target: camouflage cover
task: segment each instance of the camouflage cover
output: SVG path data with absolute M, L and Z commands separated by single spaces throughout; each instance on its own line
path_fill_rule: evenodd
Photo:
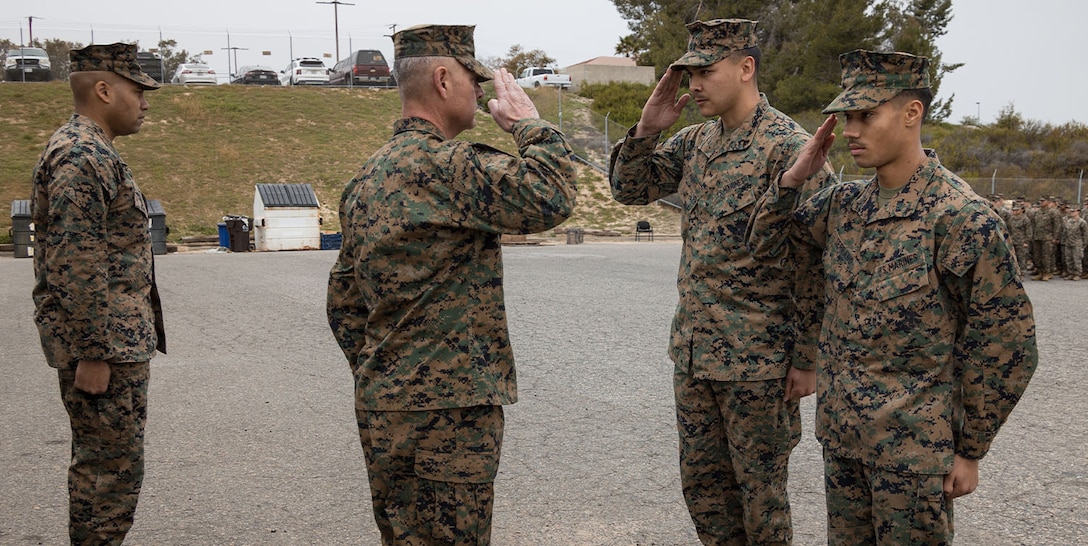
M 675 70 L 693 66 L 699 67 L 712 65 L 729 56 L 732 52 L 758 46 L 754 29 L 758 22 L 741 19 L 717 19 L 708 21 L 697 21 L 686 25 L 690 35 L 686 53 L 671 65 Z
M 474 26 L 442 25 L 418 25 L 395 33 L 392 38 L 394 43 L 394 58 L 434 56 L 453 57 L 478 76 L 479 81 L 487 81 L 493 79 L 493 72 L 476 60 L 474 50 Z
M 929 59 L 904 53 L 892 53 L 869 51 L 860 49 L 840 55 L 840 62 L 842 69 L 842 86 L 844 90 L 823 110 L 824 114 L 839 112 L 872 109 L 893 98 L 905 89 L 920 89 L 930 87 L 928 69 Z
M 161 84 L 149 75 L 143 72 L 137 59 L 137 46 L 133 44 L 116 43 L 107 45 L 91 45 L 81 49 L 70 51 L 71 72 L 92 71 L 104 71 L 117 73 L 135 82 L 145 89 L 152 90 L 160 88 Z

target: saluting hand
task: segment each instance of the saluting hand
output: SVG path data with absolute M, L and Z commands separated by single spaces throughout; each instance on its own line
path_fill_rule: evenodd
M 834 128 L 838 122 L 836 114 L 830 114 L 821 125 L 815 134 L 800 151 L 794 164 L 781 176 L 780 187 L 791 188 L 801 186 L 804 181 L 820 170 L 827 161 L 830 148 L 835 139 Z
M 655 86 L 654 90 L 644 106 L 641 116 L 634 133 L 634 137 L 643 137 L 658 133 L 670 127 L 679 119 L 684 107 L 691 100 L 691 95 L 686 93 L 678 98 L 678 94 L 683 75 L 683 70 L 675 70 L 670 67 Z
M 516 82 L 514 76 L 504 68 L 500 68 L 495 75 L 494 84 L 497 97 L 488 101 L 488 108 L 495 122 L 506 132 L 511 132 L 514 123 L 523 119 L 538 118 L 539 114 L 534 104 L 525 92 Z

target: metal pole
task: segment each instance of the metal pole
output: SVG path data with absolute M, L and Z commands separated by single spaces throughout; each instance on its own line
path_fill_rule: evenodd
M 840 170 L 838 174 L 838 180 L 842 182 L 842 178 L 844 170 L 844 166 L 840 166 Z
M 160 76 L 161 80 L 160 83 L 166 83 L 167 79 L 165 67 L 165 60 L 162 55 L 163 47 L 163 40 L 162 36 L 161 27 L 159 27 L 159 44 L 158 44 L 160 63 Z
M 555 88 L 557 89 L 558 103 L 558 127 L 561 132 L 563 129 L 563 123 L 562 100 L 562 86 Z
M 228 63 L 227 84 L 232 83 L 231 80 L 233 76 L 233 71 L 231 67 L 231 61 L 230 52 L 231 46 L 229 30 L 228 28 L 227 35 L 227 47 L 224 49 L 228 52 L 227 57 Z
M 336 53 L 337 61 L 340 61 L 338 26 L 338 9 L 339 5 L 348 5 L 353 6 L 356 4 L 343 2 L 339 0 L 332 0 L 330 1 L 318 1 L 317 4 L 330 4 L 334 6 L 334 32 L 336 43 Z
M 1077 203 L 1079 204 L 1083 203 L 1083 182 L 1084 172 L 1083 168 L 1080 172 L 1080 176 L 1078 181 L 1077 198 Z
M 991 195 L 997 193 L 996 190 L 996 174 L 997 170 L 995 169 L 991 179 Z
M 294 59 L 293 50 L 293 37 L 288 29 L 289 41 L 289 50 L 290 62 L 288 66 L 290 71 L 286 74 L 285 74 L 288 79 L 288 87 L 293 86 L 293 72 L 294 68 L 293 63 Z
M 608 126 L 609 120 L 610 112 L 606 113 L 604 125 L 604 147 L 605 155 L 608 155 L 610 151 L 610 143 L 608 131 Z

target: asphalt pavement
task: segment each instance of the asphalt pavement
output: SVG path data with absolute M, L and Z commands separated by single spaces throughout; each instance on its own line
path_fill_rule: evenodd
M 350 372 L 324 321 L 325 285 L 335 251 L 265 253 L 194 253 L 159 256 L 156 264 L 165 311 L 169 353 L 153 359 L 146 444 L 148 473 L 128 545 L 378 544 L 354 419 Z M 519 402 L 506 408 L 506 433 L 496 491 L 492 540 L 495 545 L 698 545 L 680 493 L 669 359 L 666 353 L 680 247 L 678 241 L 506 247 L 504 251 L 510 329 L 517 362 Z M 977 492 L 956 502 L 957 545 L 1065 545 L 1083 543 L 1088 535 L 1088 373 L 1088 281 L 1028 282 L 1036 314 L 1041 363 L 1030 388 L 981 465 L 982 484 Z M 44 363 L 32 319 L 32 263 L 0 256 L 0 412 L 0 545 L 66 543 L 69 430 L 54 371 Z M 791 461 L 790 491 L 797 545 L 825 544 L 821 451 L 812 433 L 814 402 L 811 396 L 803 401 L 805 434 Z

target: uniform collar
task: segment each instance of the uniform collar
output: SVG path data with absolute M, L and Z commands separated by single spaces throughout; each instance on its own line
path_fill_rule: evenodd
M 893 217 L 903 218 L 911 216 L 917 209 L 924 193 L 940 167 L 940 162 L 934 150 L 925 149 L 926 159 L 896 195 L 883 207 L 879 207 L 879 179 L 874 177 L 860 195 L 854 205 L 855 212 L 863 216 L 867 216 L 870 222 Z
M 432 134 L 442 140 L 447 139 L 435 124 L 423 118 L 417 117 L 399 118 L 394 124 L 394 134 L 412 131 L 418 131 Z
M 748 149 L 758 136 L 757 128 L 770 107 L 765 95 L 760 93 L 760 101 L 739 127 L 727 133 L 728 129 L 722 121 L 720 117 L 711 124 L 709 129 L 705 134 L 700 149 L 711 159 L 725 153 Z

